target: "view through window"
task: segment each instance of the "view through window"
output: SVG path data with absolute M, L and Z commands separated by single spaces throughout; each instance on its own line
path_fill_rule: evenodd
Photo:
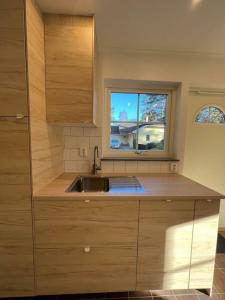
M 131 93 L 111 92 L 110 97 L 110 105 L 111 109 L 110 118 L 110 148 L 115 150 L 134 151 L 142 150 L 145 151 L 165 151 L 168 130 L 167 129 L 168 124 L 167 120 L 168 100 L 169 95 L 165 93 Z
M 225 115 L 222 110 L 214 106 L 208 106 L 203 108 L 198 112 L 198 113 L 195 120 L 196 123 L 225 123 Z

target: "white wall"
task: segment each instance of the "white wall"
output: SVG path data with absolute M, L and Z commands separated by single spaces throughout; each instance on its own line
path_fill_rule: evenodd
M 225 194 L 225 138 L 224 127 L 218 128 L 215 132 L 206 127 L 203 132 L 196 136 L 191 134 L 193 129 L 190 120 L 192 113 L 188 117 L 188 107 L 192 112 L 192 107 L 194 107 L 195 99 L 189 95 L 189 87 L 214 88 L 220 88 L 225 89 L 225 59 L 216 57 L 185 56 L 172 54 L 162 55 L 142 53 L 101 53 L 101 67 L 102 79 L 121 79 L 177 82 L 181 83 L 178 97 L 179 99 L 179 106 L 176 113 L 178 117 L 176 125 L 177 156 L 181 159 L 180 168 L 180 173 Z M 221 211 L 220 226 L 225 227 L 225 201 L 221 206 Z M 207 148 L 209 136 L 216 143 L 220 141 L 219 148 L 214 151 L 212 146 Z M 197 138 L 198 144 L 205 148 L 204 159 L 201 151 L 197 151 L 190 146 L 196 143 Z M 102 84 L 102 93 L 100 99 L 103 100 L 103 81 Z M 225 104 L 225 98 L 220 102 Z
M 185 175 L 225 195 L 225 124 L 199 124 L 195 123 L 195 117 L 197 112 L 205 105 L 214 104 L 222 108 L 225 113 L 225 96 L 211 95 L 192 95 L 190 98 L 188 109 L 187 125 L 184 167 L 183 171 Z M 221 206 L 220 223 L 220 227 L 225 227 L 225 201 L 222 201 Z

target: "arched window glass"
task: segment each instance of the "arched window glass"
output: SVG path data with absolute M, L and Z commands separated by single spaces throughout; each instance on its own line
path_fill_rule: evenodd
M 198 113 L 195 119 L 195 122 L 198 123 L 217 123 L 217 124 L 221 123 L 225 123 L 225 115 L 222 110 L 217 107 L 213 106 L 209 106 L 202 108 Z

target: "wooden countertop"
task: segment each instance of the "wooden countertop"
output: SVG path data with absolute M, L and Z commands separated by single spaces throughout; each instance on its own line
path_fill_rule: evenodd
M 174 200 L 182 198 L 182 200 L 202 200 L 206 199 L 219 200 L 225 198 L 224 196 L 216 192 L 181 175 L 175 174 L 141 174 L 135 175 L 143 187 L 143 191 L 137 192 L 109 192 L 89 192 L 81 193 L 77 192 L 67 193 L 65 191 L 75 178 L 77 175 L 89 175 L 87 174 L 64 173 L 34 195 L 34 200 L 55 199 L 72 199 L 82 199 L 103 200 L 104 198 L 111 199 L 115 199 L 118 197 L 125 199 L 152 200 L 164 200 L 169 199 Z M 104 176 L 129 176 L 133 174 L 104 174 Z

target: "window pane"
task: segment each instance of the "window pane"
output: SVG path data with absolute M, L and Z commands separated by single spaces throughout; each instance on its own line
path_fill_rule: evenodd
M 225 121 L 225 116 L 221 110 L 215 107 L 212 106 L 209 108 L 210 112 L 210 122 L 213 123 L 224 123 Z
M 136 149 L 136 145 L 137 141 L 136 140 L 137 132 L 137 127 L 136 123 L 125 123 L 121 122 L 119 123 L 111 123 L 110 141 L 110 145 L 111 149 L 115 149 L 130 150 Z
M 151 124 L 141 124 L 140 126 L 139 124 L 138 139 L 138 149 L 141 150 L 161 151 L 165 150 L 164 144 L 165 136 L 165 125 L 161 124 L 149 125 Z
M 139 122 L 143 122 L 152 123 L 150 122 L 157 123 L 161 123 L 165 124 L 166 122 L 166 109 L 167 99 L 168 95 L 164 94 L 140 94 L 139 116 Z
M 130 122 L 137 121 L 137 114 L 138 98 L 138 94 L 130 93 L 111 93 L 111 121 Z
M 209 115 L 209 108 L 207 107 L 205 108 L 204 108 L 200 111 L 196 117 L 196 120 L 194 120 L 198 123 L 206 123 L 210 122 Z

